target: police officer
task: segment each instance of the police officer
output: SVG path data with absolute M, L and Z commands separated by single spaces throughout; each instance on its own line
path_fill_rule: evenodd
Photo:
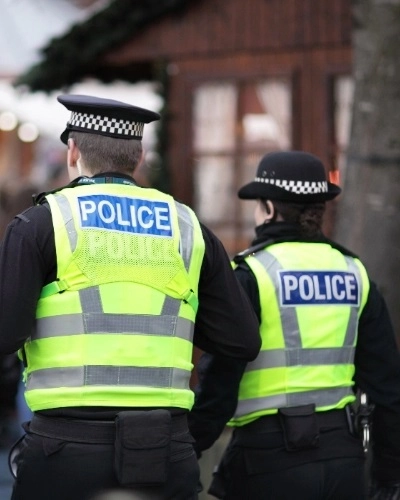
M 255 200 L 256 237 L 251 247 L 235 257 L 235 273 L 249 295 L 260 322 L 262 348 L 257 358 L 249 363 L 237 363 L 236 375 L 228 378 L 219 375 L 215 356 L 204 355 L 200 363 L 204 369 L 197 392 L 197 408 L 208 408 L 212 423 L 201 421 L 195 414 L 191 427 L 200 452 L 211 444 L 226 419 L 231 418 L 232 437 L 212 482 L 210 494 L 222 499 L 287 500 L 366 499 L 365 456 L 360 432 L 364 435 L 366 448 L 368 415 L 372 408 L 373 454 L 372 475 L 375 498 L 400 498 L 400 360 L 391 323 L 384 300 L 358 257 L 324 236 L 321 230 L 325 204 L 340 193 L 339 187 L 327 181 L 323 164 L 317 157 L 301 151 L 283 151 L 266 154 L 260 161 L 255 180 L 239 189 L 239 198 Z M 357 390 L 367 394 L 371 402 L 360 407 L 360 416 L 355 422 L 352 416 Z M 216 429 L 215 434 L 207 436 L 207 428 Z
M 137 185 L 133 176 L 143 158 L 141 138 L 145 124 L 159 119 L 158 113 L 117 101 L 82 95 L 62 95 L 57 98 L 72 114 L 61 139 L 68 147 L 67 162 L 71 183 L 65 187 L 37 197 L 35 206 L 18 215 L 8 227 L 0 252 L 0 352 L 9 353 L 18 350 L 24 364 L 25 398 L 34 415 L 25 428 L 26 434 L 10 453 L 10 465 L 17 475 L 11 500 L 83 500 L 107 490 L 126 489 L 143 499 L 196 499 L 199 470 L 187 421 L 187 413 L 192 408 L 194 397 L 190 385 L 193 345 L 223 358 L 255 359 L 260 347 L 258 321 L 246 296 L 235 277 L 227 255 L 218 239 L 200 223 L 191 209 L 164 193 Z

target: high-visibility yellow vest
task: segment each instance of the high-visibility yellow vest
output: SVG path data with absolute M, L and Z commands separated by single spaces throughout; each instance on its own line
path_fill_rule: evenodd
M 58 276 L 56 281 L 44 287 L 37 308 L 35 331 L 24 346 L 26 390 L 25 397 L 30 410 L 77 406 L 150 407 L 178 407 L 190 409 L 194 399 L 189 383 L 192 367 L 192 340 L 197 309 L 198 284 L 204 253 L 204 242 L 199 222 L 190 208 L 155 190 L 120 184 L 93 184 L 64 189 L 46 197 L 50 207 L 54 226 Z
M 261 313 L 260 333 L 262 338 L 262 346 L 258 357 L 248 364 L 240 385 L 238 405 L 230 426 L 242 426 L 264 415 L 273 414 L 280 408 L 304 405 L 314 403 L 317 411 L 342 408 L 355 399 L 353 391 L 354 358 L 359 316 L 366 302 L 369 290 L 369 282 L 365 268 L 359 260 L 344 255 L 327 244 L 288 242 L 271 245 L 245 259 L 256 278 L 259 290 Z

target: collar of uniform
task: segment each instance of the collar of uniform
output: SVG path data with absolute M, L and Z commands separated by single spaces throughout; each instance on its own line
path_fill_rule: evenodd
M 75 180 L 74 184 L 80 185 L 84 184 L 119 184 L 132 185 L 137 186 L 136 181 L 131 177 L 129 175 L 116 173 L 115 172 L 97 174 L 92 177 L 88 177 L 82 176 Z
M 275 222 L 263 224 L 255 227 L 255 231 L 256 235 L 255 239 L 252 241 L 252 245 L 256 245 L 264 241 L 272 239 L 280 242 L 283 241 L 300 241 L 300 228 L 295 224 L 281 221 L 279 222 Z

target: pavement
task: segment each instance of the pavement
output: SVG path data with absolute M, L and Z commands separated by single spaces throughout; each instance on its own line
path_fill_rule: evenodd
M 10 449 L 23 433 L 23 430 L 21 426 L 22 421 L 29 419 L 29 415 L 24 409 L 24 412 L 20 411 L 19 414 L 12 418 L 0 419 L 0 500 L 11 500 L 11 495 L 13 483 L 13 477 L 11 474 L 8 463 L 8 457 Z
M 1 447 L 0 450 L 0 500 L 10 500 L 12 491 L 13 479 L 9 470 L 8 463 L 8 452 L 9 452 L 8 448 Z

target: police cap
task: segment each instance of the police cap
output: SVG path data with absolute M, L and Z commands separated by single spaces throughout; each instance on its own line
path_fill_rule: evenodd
M 264 155 L 259 163 L 254 181 L 243 186 L 238 192 L 239 199 L 266 199 L 290 202 L 307 203 L 316 203 L 330 200 L 337 196 L 341 191 L 340 187 L 328 181 L 323 163 L 319 158 L 309 153 L 301 151 L 279 151 Z
M 75 131 L 94 134 L 123 139 L 132 139 L 141 140 L 143 135 L 144 124 L 152 122 L 160 119 L 160 115 L 155 112 L 139 107 L 115 100 L 86 95 L 66 94 L 57 97 L 58 101 L 71 111 L 71 118 L 67 123 L 66 128 L 60 137 L 62 142 L 67 144 L 69 133 L 71 131 Z

